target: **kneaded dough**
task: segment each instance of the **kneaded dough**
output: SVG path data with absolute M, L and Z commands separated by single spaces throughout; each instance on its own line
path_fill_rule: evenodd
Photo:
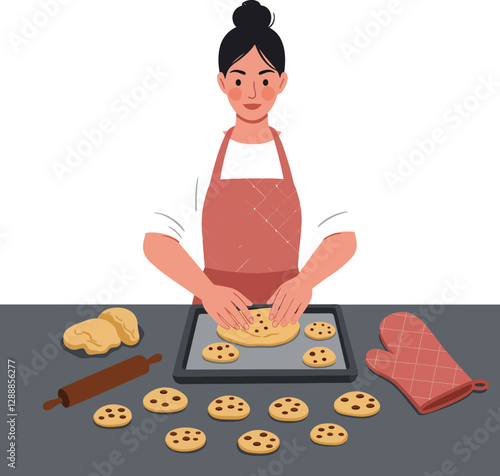
M 136 316 L 130 310 L 123 308 L 109 308 L 102 312 L 97 318 L 110 322 L 116 329 L 121 340 L 127 345 L 136 345 L 140 337 L 138 327 L 138 322 Z
M 288 342 L 295 338 L 299 332 L 300 328 L 299 322 L 293 324 L 289 323 L 285 328 L 280 325 L 276 327 L 272 327 L 272 321 L 269 320 L 269 315 L 271 308 L 264 308 L 260 309 L 251 309 L 250 311 L 255 321 L 248 330 L 242 329 L 235 330 L 234 328 L 226 329 L 219 325 L 217 328 L 217 332 L 220 337 L 227 341 L 246 346 L 271 346 L 280 345 Z
M 66 347 L 73 350 L 83 348 L 87 354 L 91 355 L 98 354 L 103 354 L 112 348 L 117 347 L 121 344 L 121 340 L 114 326 L 110 323 L 104 320 L 94 319 L 90 319 L 76 324 L 68 328 L 65 332 L 63 337 L 63 341 Z

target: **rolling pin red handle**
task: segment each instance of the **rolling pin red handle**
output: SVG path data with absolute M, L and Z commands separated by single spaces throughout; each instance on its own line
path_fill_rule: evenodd
M 147 360 L 148 364 L 150 364 L 150 365 L 161 361 L 162 359 L 162 355 L 160 354 L 155 354 L 148 359 Z
M 48 401 L 43 404 L 43 409 L 45 410 L 49 410 L 62 403 L 64 403 L 63 402 L 62 398 L 58 397 L 58 398 L 51 400 Z

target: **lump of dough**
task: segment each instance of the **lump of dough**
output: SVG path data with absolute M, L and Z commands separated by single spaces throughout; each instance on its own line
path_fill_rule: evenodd
M 121 344 L 121 340 L 114 326 L 105 320 L 94 319 L 90 319 L 76 324 L 68 328 L 65 332 L 63 337 L 63 341 L 66 347 L 73 350 L 83 348 L 87 354 L 91 355 L 98 354 L 103 354 L 107 352 L 112 348 L 117 347 Z
M 134 345 L 138 343 L 140 337 L 138 327 L 138 322 L 136 316 L 130 310 L 123 308 L 111 308 L 102 312 L 97 318 L 109 322 L 115 327 L 121 340 L 127 345 Z

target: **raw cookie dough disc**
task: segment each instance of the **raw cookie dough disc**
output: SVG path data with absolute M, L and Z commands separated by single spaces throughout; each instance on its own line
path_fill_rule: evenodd
M 181 411 L 188 405 L 188 399 L 183 393 L 176 389 L 167 387 L 160 387 L 150 392 L 144 397 L 143 402 L 144 407 L 151 412 L 160 413 L 169 413 Z
M 269 319 L 269 315 L 271 308 L 262 308 L 260 309 L 251 309 L 250 311 L 254 319 L 254 324 L 247 330 L 241 328 L 237 330 L 230 328 L 228 330 L 219 325 L 217 328 L 217 333 L 222 339 L 242 345 L 247 346 L 272 346 L 284 344 L 296 337 L 300 329 L 299 322 L 282 327 L 281 325 L 274 327 Z
M 73 325 L 64 332 L 63 341 L 66 347 L 72 350 L 83 348 L 87 354 L 92 355 L 99 354 L 103 354 L 107 352 L 112 348 L 117 347 L 122 343 L 115 327 L 110 323 L 104 320 L 96 319 L 89 319 Z
M 360 392 L 352 391 L 344 394 L 337 399 L 334 404 L 334 409 L 340 414 L 358 417 L 366 417 L 374 415 L 380 411 L 380 404 L 378 400 L 371 395 L 364 392 Z
M 250 412 L 250 407 L 246 401 L 239 397 L 231 395 L 226 395 L 218 398 L 211 402 L 208 408 L 208 413 L 214 418 L 222 420 L 240 420 L 246 418 Z
M 128 408 L 121 405 L 115 404 L 109 404 L 100 408 L 94 413 L 93 418 L 94 422 L 98 425 L 104 427 L 119 427 L 127 425 L 132 419 L 132 413 Z
M 195 428 L 185 427 L 177 428 L 171 431 L 166 435 L 165 440 L 166 445 L 174 451 L 183 452 L 188 452 L 195 451 L 203 447 L 206 442 L 206 435 L 200 430 Z
M 324 367 L 332 365 L 336 362 L 336 356 L 334 352 L 330 349 L 325 347 L 315 347 L 308 350 L 303 356 L 303 362 L 307 365 L 313 367 Z
M 247 453 L 256 454 L 265 454 L 273 452 L 279 448 L 280 444 L 279 438 L 274 434 L 270 432 L 262 430 L 252 430 L 242 435 L 238 440 L 238 445 L 241 450 Z
M 310 324 L 305 327 L 305 335 L 310 338 L 317 340 L 321 340 L 328 339 L 334 336 L 336 332 L 334 326 L 326 322 L 315 322 Z
M 324 423 L 314 427 L 311 431 L 310 436 L 312 441 L 318 444 L 322 445 L 335 446 L 344 444 L 348 438 L 348 434 L 346 430 L 339 425 L 331 423 Z
M 308 406 L 300 399 L 293 397 L 283 397 L 273 402 L 269 408 L 269 414 L 273 419 L 281 421 L 300 421 L 304 419 L 308 416 L 309 412 Z
M 206 360 L 214 362 L 227 363 L 233 362 L 239 358 L 239 352 L 237 348 L 233 345 L 226 342 L 216 342 L 218 343 L 211 344 L 205 347 L 202 352 L 202 357 Z

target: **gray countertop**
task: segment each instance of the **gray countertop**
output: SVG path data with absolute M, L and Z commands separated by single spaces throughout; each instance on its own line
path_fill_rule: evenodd
M 15 360 L 17 369 L 16 475 L 49 474 L 55 476 L 99 476 L 148 474 L 193 475 L 330 475 L 337 471 L 344 476 L 370 474 L 396 476 L 457 474 L 487 476 L 496 474 L 500 465 L 499 445 L 500 441 L 500 323 L 498 306 L 342 306 L 359 373 L 358 379 L 351 383 L 277 384 L 177 384 L 171 376 L 189 305 L 125 305 L 136 314 L 144 335 L 139 344 L 133 347 L 122 346 L 103 357 L 82 358 L 61 348 L 60 341 L 66 325 L 97 316 L 104 306 L 33 306 L 0 306 L 3 328 L 0 339 L 5 370 L 9 359 Z M 474 393 L 458 403 L 428 415 L 419 415 L 396 387 L 367 369 L 363 358 L 369 349 L 381 347 L 377 328 L 385 316 L 396 311 L 411 312 L 424 319 L 445 348 L 472 378 L 489 380 L 490 387 L 485 393 Z M 56 397 L 59 388 L 83 377 L 138 354 L 148 357 L 160 352 L 164 359 L 151 367 L 148 374 L 70 408 L 58 406 L 48 412 L 41 408 L 45 401 Z M 332 404 L 340 394 L 353 390 L 367 391 L 380 400 L 382 409 L 374 418 L 358 419 L 336 414 Z M 189 398 L 189 406 L 178 414 L 158 415 L 146 411 L 142 405 L 143 395 L 158 386 L 171 386 L 181 389 Z M 281 439 L 281 449 L 270 455 L 253 456 L 239 452 L 236 442 L 239 436 L 252 428 L 275 432 Z M 208 404 L 215 398 L 227 394 L 239 395 L 250 404 L 251 412 L 246 420 L 225 422 L 214 420 L 207 413 Z M 165 446 L 164 437 L 171 429 L 184 426 L 198 427 L 207 435 L 207 446 L 194 453 L 175 453 Z M 295 396 L 305 401 L 311 411 L 302 422 L 282 423 L 269 418 L 267 408 L 272 401 L 283 396 Z M 92 416 L 97 408 L 111 402 L 127 406 L 133 412 L 133 420 L 127 427 L 104 430 L 93 423 Z M 318 446 L 309 439 L 309 432 L 316 424 L 334 422 L 346 428 L 350 439 L 340 447 Z M 7 400 L 7 377 L 3 377 L 3 401 Z M 3 437 L 5 455 L 8 441 Z

